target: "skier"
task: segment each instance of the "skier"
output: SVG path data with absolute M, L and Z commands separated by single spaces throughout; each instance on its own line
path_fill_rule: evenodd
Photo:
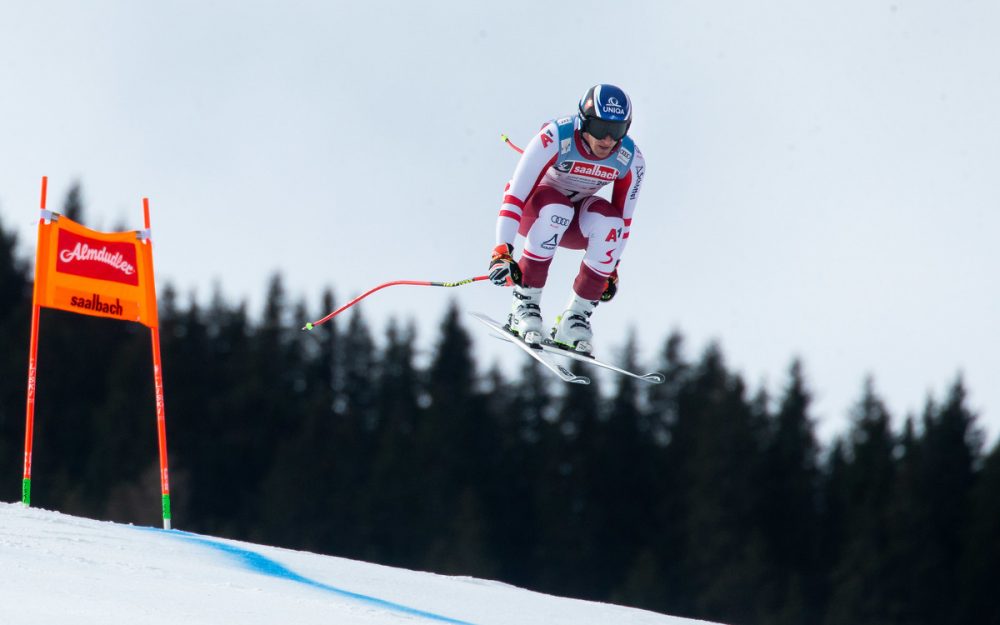
M 588 355 L 593 350 L 590 318 L 599 301 L 610 301 L 617 293 L 619 263 L 629 236 L 633 215 L 645 169 L 645 160 L 627 133 L 632 120 L 631 101 L 623 90 L 613 85 L 600 84 L 590 88 L 579 101 L 577 115 L 548 121 L 526 146 L 505 191 L 496 226 L 496 246 L 492 254 L 489 271 L 490 280 L 501 286 L 514 285 L 512 310 L 508 318 L 509 329 L 530 345 L 542 342 L 543 324 L 539 302 L 552 259 L 558 247 L 585 251 L 569 302 L 557 318 L 548 338 L 558 346 Z M 516 234 L 524 236 L 522 255 L 517 262 L 512 258 Z M 612 183 L 611 202 L 595 195 L 602 187 Z

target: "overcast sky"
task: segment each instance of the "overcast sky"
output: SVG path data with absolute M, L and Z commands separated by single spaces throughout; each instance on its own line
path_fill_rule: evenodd
M 216 283 L 227 298 L 259 308 L 269 276 L 281 271 L 293 299 L 306 298 L 317 315 L 321 289 L 332 286 L 340 302 L 382 282 L 397 279 L 455 280 L 485 273 L 500 197 L 518 156 L 499 141 L 501 131 L 523 144 L 544 120 L 571 113 L 584 90 L 598 82 L 618 83 L 632 96 L 636 116 L 631 132 L 649 164 L 615 301 L 598 309 L 593 319 L 598 353 L 611 357 L 633 326 L 651 364 L 672 329 L 687 337 L 687 356 L 695 360 L 713 339 L 751 386 L 781 393 L 792 358 L 802 358 L 822 439 L 843 432 L 868 374 L 897 420 L 921 412 L 929 392 L 940 400 L 960 371 L 970 391 L 969 401 L 992 439 L 1000 429 L 1000 299 L 997 270 L 1000 265 L 1000 4 L 990 1 L 812 1 L 507 2 L 133 2 L 5 2 L 0 9 L 0 219 L 19 234 L 23 254 L 33 253 L 40 177 L 50 176 L 50 208 L 59 210 L 73 181 L 82 183 L 88 226 L 141 228 L 141 197 L 151 198 L 157 278 L 206 303 Z M 506 314 L 510 292 L 482 283 L 451 290 L 398 287 L 371 297 L 363 310 L 380 335 L 388 317 L 415 318 L 427 350 L 451 296 L 465 309 Z M 581 256 L 565 250 L 557 256 L 542 303 L 548 321 L 564 303 Z M 519 357 L 468 321 L 485 355 L 480 363 Z

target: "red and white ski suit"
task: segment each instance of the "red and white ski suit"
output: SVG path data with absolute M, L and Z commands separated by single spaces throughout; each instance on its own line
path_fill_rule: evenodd
M 550 264 L 557 248 L 582 249 L 585 253 L 573 288 L 576 295 L 588 300 L 599 299 L 612 272 L 620 260 L 629 236 L 633 215 L 645 169 L 644 158 L 629 136 L 624 137 L 605 160 L 594 156 L 581 136 L 578 116 L 549 121 L 527 145 L 506 188 L 496 227 L 497 244 L 513 244 L 517 233 L 525 237 L 522 255 L 518 262 L 523 275 L 522 284 L 528 287 L 541 287 L 545 285 Z M 607 184 L 613 184 L 610 202 L 595 194 Z

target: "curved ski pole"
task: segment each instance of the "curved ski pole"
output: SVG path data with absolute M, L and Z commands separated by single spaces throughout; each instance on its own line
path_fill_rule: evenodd
M 455 282 L 401 280 L 393 281 L 381 284 L 371 289 L 340 307 L 319 320 L 306 323 L 301 330 L 311 330 L 324 323 L 351 307 L 375 292 L 387 287 L 400 285 L 421 286 L 452 287 L 460 286 L 480 281 L 487 280 L 490 276 L 482 275 Z

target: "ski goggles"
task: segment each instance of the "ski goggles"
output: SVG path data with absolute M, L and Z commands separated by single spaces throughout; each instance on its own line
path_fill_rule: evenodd
M 621 140 L 627 133 L 630 122 L 624 121 L 614 121 L 591 117 L 586 117 L 581 124 L 581 130 L 590 134 L 596 139 L 601 140 L 609 136 L 616 141 Z

